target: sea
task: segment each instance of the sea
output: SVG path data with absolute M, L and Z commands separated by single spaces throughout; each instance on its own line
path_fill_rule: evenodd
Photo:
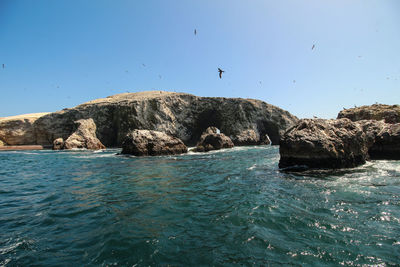
M 400 161 L 371 161 L 359 168 L 291 173 L 279 172 L 279 146 L 254 146 L 229 149 L 206 153 L 191 153 L 177 156 L 131 157 L 118 155 L 120 149 L 93 151 L 78 150 L 74 151 L 0 151 L 0 266 L 340 266 L 400 266 Z

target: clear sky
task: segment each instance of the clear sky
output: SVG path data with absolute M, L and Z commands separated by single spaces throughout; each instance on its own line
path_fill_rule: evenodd
M 375 103 L 400 104 L 400 0 L 169 0 L 0 0 L 0 117 L 28 113 L 55 111 L 94 99 L 129 91 L 160 90 L 192 93 L 199 96 L 215 96 L 253 98 L 260 99 L 287 110 L 300 118 L 316 116 L 326 118 L 335 118 L 340 109 Z M 217 71 L 218 66 L 226 71 L 220 80 Z

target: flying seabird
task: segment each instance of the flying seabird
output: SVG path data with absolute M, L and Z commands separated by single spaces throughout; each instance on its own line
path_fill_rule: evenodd
M 4 69 L 5 68 L 5 64 L 2 64 L 2 68 Z
M 218 68 L 219 76 L 221 80 L 222 76 L 222 73 L 226 71 L 221 70 L 223 69 Z
M 197 35 L 197 31 L 198 30 L 194 29 L 194 35 Z
M 315 44 L 313 44 L 312 49 L 312 51 L 315 47 Z

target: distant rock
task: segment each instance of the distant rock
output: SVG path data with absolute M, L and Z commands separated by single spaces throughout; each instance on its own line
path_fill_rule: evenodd
M 400 123 L 400 105 L 393 105 L 377 104 L 373 104 L 375 105 L 357 107 L 355 108 L 345 109 L 339 112 L 337 119 L 343 118 L 347 118 L 353 121 L 368 120 L 383 120 L 387 123 Z
M 285 133 L 280 142 L 280 157 L 279 167 L 283 168 L 306 165 L 310 168 L 343 168 L 354 167 L 365 163 L 368 158 L 368 154 L 367 137 L 361 126 L 348 119 L 329 120 L 317 119 L 303 119 Z
M 215 127 L 208 127 L 203 133 L 201 136 L 199 141 L 196 146 L 195 152 L 207 152 L 213 150 L 218 150 L 224 148 L 232 148 L 234 145 L 230 138 L 225 135 L 226 134 L 221 133 L 219 129 Z
M 241 146 L 252 145 L 269 145 L 271 142 L 267 134 L 262 135 L 261 137 L 256 131 L 252 129 L 247 129 L 249 130 L 245 130 L 241 131 L 237 136 L 236 135 L 234 141 L 235 145 Z
M 105 149 L 105 146 L 97 139 L 96 134 L 96 126 L 93 119 L 83 119 L 75 121 L 77 128 L 64 142 L 63 138 L 58 138 L 54 140 L 53 145 L 53 149 L 57 150 L 58 149 L 68 149 L 83 148 L 92 150 Z
M 169 155 L 187 153 L 187 147 L 180 139 L 158 131 L 146 130 L 135 130 L 128 134 L 122 144 L 122 150 L 121 154 L 128 154 L 138 156 L 146 156 Z

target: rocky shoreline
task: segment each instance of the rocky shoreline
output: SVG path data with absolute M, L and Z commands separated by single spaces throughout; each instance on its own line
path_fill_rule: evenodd
M 17 116 L 0 119 L 0 150 L 31 148 L 39 149 L 51 146 L 54 150 L 82 148 L 91 149 L 102 149 L 106 147 L 122 147 L 122 154 L 141 156 L 167 155 L 186 153 L 188 146 L 196 146 L 194 151 L 202 152 L 242 145 L 261 145 L 265 144 L 280 145 L 280 156 L 279 167 L 283 170 L 328 169 L 357 167 L 372 159 L 400 159 L 400 106 L 378 104 L 353 108 L 340 111 L 336 119 L 299 119 L 284 110 L 261 101 L 252 99 L 199 97 L 189 94 L 158 91 L 120 94 L 87 102 L 76 107 L 52 113 L 28 114 L 24 116 Z
M 311 119 L 304 119 L 300 120 L 292 127 L 287 130 L 280 140 L 280 157 L 279 167 L 284 170 L 302 170 L 311 168 L 324 169 L 349 168 L 358 166 L 364 164 L 366 161 L 376 159 L 400 159 L 400 110 L 398 105 L 389 106 L 387 105 L 374 105 L 340 111 L 337 120 Z

